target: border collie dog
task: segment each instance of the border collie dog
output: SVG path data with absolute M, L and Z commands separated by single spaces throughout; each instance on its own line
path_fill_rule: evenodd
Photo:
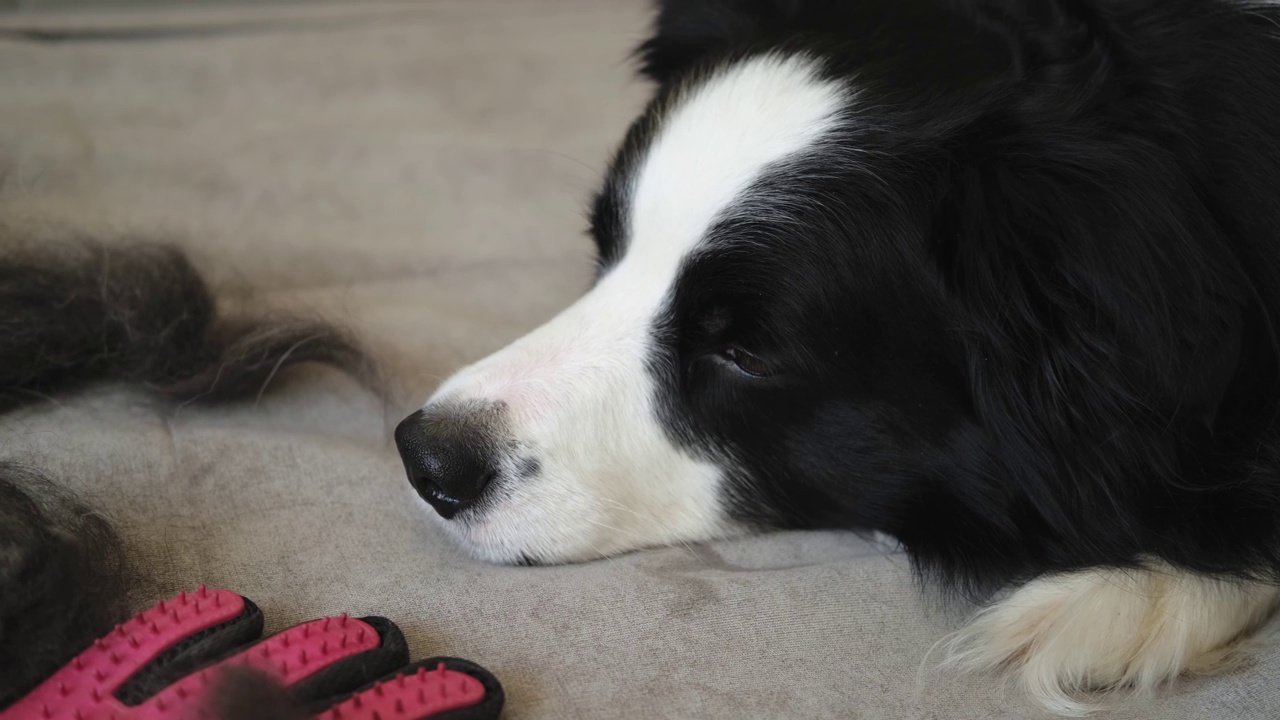
M 1280 596 L 1280 6 L 1233 0 L 667 0 L 638 56 L 657 93 L 625 139 L 590 210 L 599 274 L 584 297 L 538 330 L 453 376 L 395 434 L 411 483 L 457 542 L 482 559 L 506 564 L 582 561 L 646 546 L 720 538 L 774 527 L 878 530 L 899 540 L 922 575 L 946 590 L 987 599 L 987 607 L 943 646 L 950 664 L 967 669 L 1003 668 L 1040 702 L 1062 714 L 1087 710 L 1081 690 L 1153 688 L 1184 673 L 1218 671 L 1240 655 L 1238 641 L 1267 621 Z

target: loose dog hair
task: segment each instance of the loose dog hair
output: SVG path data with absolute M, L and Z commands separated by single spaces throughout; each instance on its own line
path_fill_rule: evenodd
M 0 412 L 9 411 L 95 383 L 118 382 L 136 386 L 162 402 L 217 403 L 257 397 L 281 371 L 305 363 L 319 363 L 344 370 L 379 392 L 383 388 L 377 367 L 351 334 L 331 324 L 280 316 L 243 316 L 220 313 L 217 297 L 183 253 L 171 245 L 136 242 L 107 244 L 84 240 L 35 243 L 10 239 L 0 243 Z M 128 615 L 130 582 L 141 569 L 133 566 L 109 519 L 31 465 L 11 460 L 0 463 L 0 708 L 6 707 Z M 262 682 L 238 677 L 218 699 L 218 708 L 229 709 L 227 719 L 244 717 L 238 698 L 263 696 Z

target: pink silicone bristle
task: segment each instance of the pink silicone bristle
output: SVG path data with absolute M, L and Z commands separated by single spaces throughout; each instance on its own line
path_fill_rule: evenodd
M 339 615 L 340 621 L 340 625 L 345 627 L 348 621 L 349 617 L 348 613 L 344 612 Z
M 277 663 L 270 665 L 287 685 L 351 655 L 380 645 L 380 637 L 369 626 L 362 622 L 358 623 L 361 629 L 366 631 L 363 642 L 355 643 L 348 636 L 354 628 L 343 630 L 339 624 L 331 622 L 336 618 L 322 618 L 296 626 L 264 641 L 251 660 L 258 665 L 269 655 L 275 656 L 284 650 L 291 659 L 282 671 Z
M 116 626 L 30 694 L 0 714 L 2 720 L 22 720 L 39 717 L 46 706 L 54 718 L 69 720 L 83 718 L 87 720 L 105 720 L 109 717 L 127 717 L 131 720 L 167 720 L 140 706 L 127 712 L 114 693 L 119 686 L 174 644 L 210 626 L 233 618 L 243 610 L 243 602 L 237 595 L 222 592 L 226 599 L 234 599 L 220 616 L 197 617 L 180 601 L 164 601 Z M 137 632 L 136 628 L 146 628 L 149 632 Z M 173 705 L 162 698 L 161 704 Z
M 0 720 L 34 720 L 48 716 L 49 720 L 170 720 L 197 718 L 205 694 L 214 683 L 211 667 L 168 687 L 137 707 L 125 708 L 113 693 L 130 677 L 176 643 L 210 627 L 235 619 L 244 609 L 244 600 L 233 593 L 202 588 L 190 593 L 180 594 L 132 617 L 128 624 L 118 626 L 26 697 L 0 713 Z M 379 646 L 382 638 L 366 623 L 335 617 L 316 619 L 261 642 L 262 653 L 245 651 L 218 664 L 245 664 L 266 670 L 288 687 L 344 659 Z M 297 652 L 291 664 L 277 650 L 287 647 Z M 367 710 L 377 709 L 390 720 L 389 705 L 379 705 Z M 135 627 L 147 628 L 150 632 L 136 632 Z
M 197 595 L 202 598 L 207 597 L 207 587 L 203 584 L 199 584 L 197 591 Z
M 437 666 L 435 672 L 419 666 L 413 673 L 414 677 L 424 678 L 425 682 L 405 686 L 406 674 L 396 675 L 394 681 L 378 682 L 318 716 L 318 720 L 339 720 L 345 716 L 354 720 L 371 720 L 378 718 L 424 719 L 449 710 L 478 705 L 485 699 L 485 691 L 480 681 L 469 675 Z M 439 692 L 447 684 L 446 694 L 443 698 Z
M 187 604 L 187 597 L 185 591 L 180 590 L 177 599 L 180 604 L 185 605 Z

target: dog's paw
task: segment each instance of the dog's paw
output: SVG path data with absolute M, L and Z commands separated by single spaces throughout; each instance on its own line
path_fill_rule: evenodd
M 1244 657 L 1241 640 L 1263 623 L 1278 606 L 1280 588 L 1271 585 L 1207 577 L 1163 566 L 1140 569 L 1096 569 L 1036 579 L 983 610 L 964 628 L 942 641 L 943 666 L 968 671 L 1003 670 L 1038 703 L 1060 715 L 1084 715 L 1096 708 L 1096 696 L 1091 700 L 1085 694 L 1109 691 L 1149 692 L 1185 673 L 1210 674 L 1230 668 Z

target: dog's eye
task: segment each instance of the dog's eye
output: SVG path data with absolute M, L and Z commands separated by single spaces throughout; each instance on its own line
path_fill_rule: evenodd
M 738 369 L 747 374 L 756 377 L 765 377 L 771 375 L 772 371 L 769 365 L 758 357 L 738 347 L 728 347 L 723 352 L 724 357 L 734 364 Z

